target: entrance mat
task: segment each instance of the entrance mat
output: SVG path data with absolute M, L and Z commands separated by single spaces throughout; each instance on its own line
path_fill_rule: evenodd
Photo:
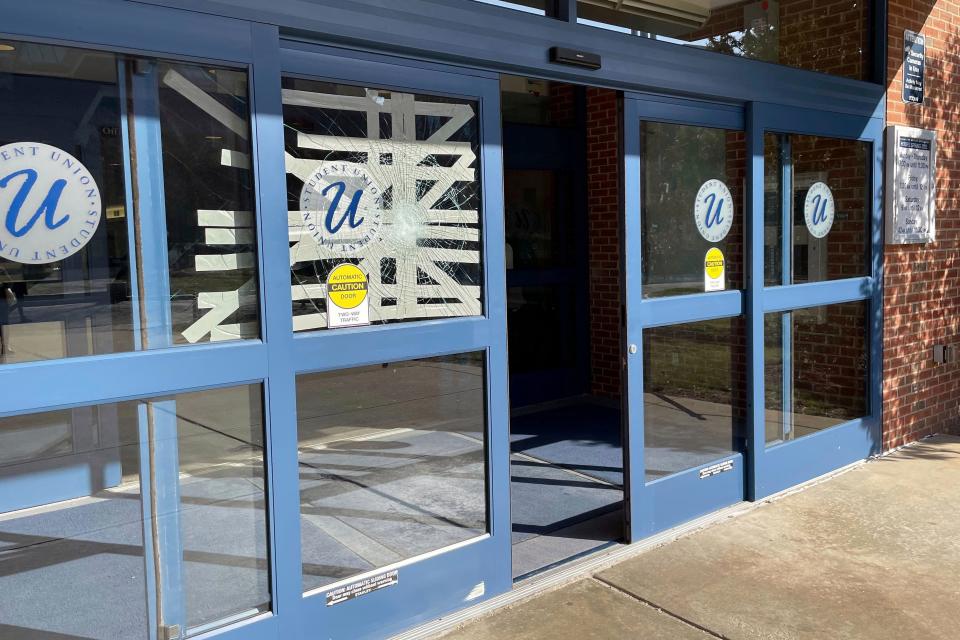
M 511 444 L 513 452 L 520 452 L 549 462 L 562 468 L 568 469 L 621 486 L 623 485 L 623 451 L 621 443 L 620 409 L 584 401 L 579 403 L 545 410 L 513 417 L 511 421 Z

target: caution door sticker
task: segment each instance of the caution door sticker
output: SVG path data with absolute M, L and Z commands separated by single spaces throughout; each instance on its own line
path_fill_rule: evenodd
M 706 292 L 717 291 L 721 291 L 725 289 L 725 260 L 722 251 L 716 247 L 712 247 L 707 251 L 704 262 L 704 286 Z
M 358 267 L 351 263 L 345 263 L 337 266 L 330 273 L 327 280 L 327 328 L 336 328 L 369 325 L 369 319 L 368 280 L 366 274 Z

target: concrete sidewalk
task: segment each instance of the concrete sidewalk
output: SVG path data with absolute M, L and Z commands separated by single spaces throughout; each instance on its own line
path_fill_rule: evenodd
M 941 436 L 927 440 L 694 533 L 561 588 L 494 612 L 442 637 L 446 640 L 531 640 L 756 639 L 960 639 L 960 437 Z

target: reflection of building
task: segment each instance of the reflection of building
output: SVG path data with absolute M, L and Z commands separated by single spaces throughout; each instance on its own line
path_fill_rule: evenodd
M 935 243 L 884 246 L 881 231 L 885 125 L 904 124 L 936 131 L 941 187 L 952 175 L 954 57 L 960 17 L 945 1 L 911 8 L 879 1 L 671 0 L 409 0 L 262 4 L 225 0 L 125 2 L 36 0 L 23 6 L 4 3 L 0 79 L 0 591 L 20 595 L 0 601 L 0 637 L 169 638 L 378 638 L 408 629 L 508 591 L 516 578 L 534 581 L 580 556 L 639 539 L 740 501 L 757 500 L 928 433 L 957 428 L 955 204 L 940 188 Z M 345 262 L 355 266 L 353 285 L 369 325 L 328 329 L 329 275 Z M 903 30 L 925 35 L 925 103 L 905 104 L 902 91 Z M 723 291 L 706 284 L 706 252 L 723 253 Z M 32 161 L 25 149 L 42 144 L 73 159 L 69 165 Z M 60 240 L 58 233 L 86 215 L 90 228 Z M 577 65 L 576 52 L 599 55 L 601 67 Z M 553 61 L 560 46 L 574 50 L 568 65 Z M 76 186 L 90 177 L 97 193 Z

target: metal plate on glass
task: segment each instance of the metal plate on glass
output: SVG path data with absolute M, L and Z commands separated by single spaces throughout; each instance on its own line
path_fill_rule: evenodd
M 344 585 L 326 593 L 326 602 L 327 606 L 332 606 L 370 593 L 383 588 L 398 585 L 398 570 L 392 571 L 375 575 L 359 581 Z
M 734 466 L 734 462 L 732 458 L 700 469 L 699 474 L 699 479 L 704 479 L 732 470 Z

